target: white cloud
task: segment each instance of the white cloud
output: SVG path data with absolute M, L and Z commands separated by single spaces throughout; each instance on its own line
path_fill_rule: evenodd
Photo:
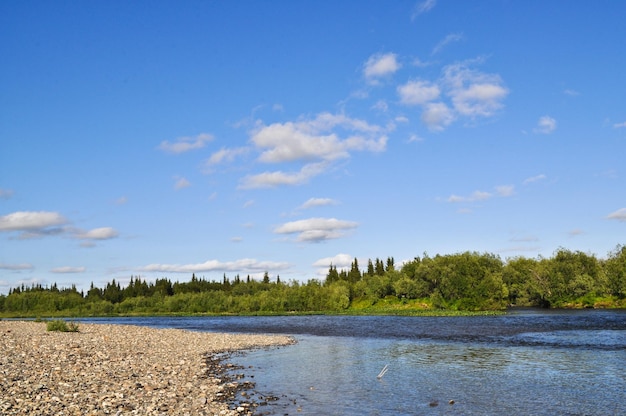
M 523 181 L 524 186 L 525 185 L 539 181 L 543 180 L 547 178 L 547 176 L 543 174 L 541 174 L 531 177 L 528 178 Z
M 223 148 L 218 151 L 213 153 L 205 163 L 206 167 L 211 167 L 218 164 L 223 163 L 229 163 L 233 162 L 235 158 L 248 153 L 250 149 L 245 147 L 231 149 Z
M 182 177 L 175 177 L 175 179 L 177 179 L 175 184 L 174 186 L 175 190 L 178 190 L 186 188 L 191 186 L 191 184 L 186 178 Z
M 478 62 L 482 60 L 478 59 L 449 65 L 443 68 L 441 77 L 435 82 L 423 80 L 414 80 L 398 87 L 397 91 L 401 103 L 405 105 L 420 105 L 422 110 L 421 120 L 430 130 L 437 131 L 443 130 L 460 117 L 475 119 L 479 117 L 493 117 L 503 106 L 503 100 L 509 93 L 499 75 L 484 73 L 470 67 L 473 62 Z
M 100 227 L 102 228 L 97 228 L 84 232 L 77 232 L 75 237 L 79 239 L 92 240 L 105 240 L 112 239 L 118 237 L 118 232 L 114 229 L 110 227 Z
M 335 205 L 336 201 L 332 199 L 328 198 L 311 198 L 308 200 L 298 208 L 303 209 L 308 209 L 314 207 L 322 206 Z
M 331 264 L 339 269 L 346 268 L 350 267 L 355 258 L 348 254 L 341 253 L 331 257 L 326 257 L 318 260 L 313 263 L 313 266 L 316 267 L 324 268 L 328 269 Z
M 577 236 L 585 234 L 585 233 L 583 230 L 579 229 L 573 229 L 568 232 L 568 235 L 571 237 L 577 237 Z
M 462 115 L 474 118 L 478 116 L 483 117 L 489 117 L 494 115 L 496 111 L 503 107 L 502 101 L 508 94 L 508 89 L 504 87 L 500 76 L 496 74 L 487 74 L 470 68 L 463 63 L 445 66 L 442 82 L 447 88 L 446 94 L 451 98 L 455 110 Z
M 543 116 L 538 119 L 537 127 L 533 131 L 540 134 L 549 134 L 553 132 L 557 127 L 557 123 L 555 119 L 551 117 L 547 116 Z
M 322 173 L 326 170 L 328 164 L 323 162 L 321 163 L 315 163 L 304 165 L 300 171 L 291 173 L 286 173 L 281 171 L 267 172 L 259 174 L 245 176 L 240 182 L 238 189 L 250 189 L 273 188 L 279 186 L 288 185 L 292 186 L 301 185 L 308 182 L 309 179 Z
M 442 131 L 455 120 L 455 116 L 452 110 L 444 103 L 438 102 L 440 103 L 428 103 L 423 110 L 421 117 L 422 122 L 432 131 Z
M 63 274 L 70 273 L 82 273 L 86 271 L 86 267 L 77 267 L 63 266 L 65 267 L 60 267 L 52 269 L 51 272 L 54 273 L 59 273 Z
M 455 33 L 447 35 L 443 40 L 442 40 L 433 48 L 432 55 L 438 54 L 440 52 L 445 48 L 448 44 L 460 41 L 464 39 L 464 37 L 462 33 Z
M 385 100 L 378 100 L 372 107 L 372 109 L 379 111 L 383 113 L 387 112 L 389 108 L 389 106 Z
M 158 148 L 168 153 L 178 154 L 198 149 L 205 147 L 206 143 L 213 140 L 213 136 L 209 134 L 203 134 L 205 133 L 192 137 L 179 137 L 173 142 L 166 141 L 162 141 Z
M 278 234 L 297 234 L 297 241 L 302 242 L 319 242 L 331 239 L 339 238 L 344 236 L 346 231 L 357 227 L 359 225 L 355 222 L 340 220 L 333 218 L 309 218 L 311 219 L 300 220 L 286 223 L 276 228 L 274 232 Z
M 386 149 L 387 136 L 382 135 L 383 131 L 381 127 L 369 124 L 363 120 L 355 119 L 339 114 L 321 113 L 314 119 L 295 122 L 275 123 L 268 126 L 262 125 L 253 132 L 251 140 L 262 152 L 259 158 L 260 162 L 275 163 L 299 160 L 333 160 L 348 157 L 350 151 L 363 151 L 380 152 Z M 334 130 L 341 129 L 354 134 L 342 140 Z
M 239 243 L 243 241 L 243 238 L 239 236 L 235 236 L 230 239 L 230 241 L 235 243 Z
M 19 211 L 0 217 L 0 231 L 43 231 L 52 227 L 62 225 L 68 222 L 63 216 L 55 212 L 39 211 L 35 212 L 31 211 Z
M 626 122 L 621 122 L 623 123 L 616 123 L 612 126 L 615 128 L 625 128 L 626 126 Z
M 534 236 L 525 236 L 521 237 L 513 237 L 508 241 L 515 242 L 535 242 L 539 241 L 538 237 Z
M 503 186 L 499 186 L 495 187 L 497 194 L 502 197 L 508 197 L 514 195 L 515 191 L 514 186 L 512 185 L 501 185 Z
M 419 80 L 414 80 L 402 85 L 397 88 L 401 103 L 408 105 L 423 105 L 438 98 L 440 94 L 440 90 L 438 86 L 427 81 Z
M 115 201 L 116 206 L 117 205 L 124 205 L 128 202 L 128 198 L 124 196 L 123 196 L 119 198 Z
M 570 89 L 566 89 L 562 92 L 566 95 L 571 96 L 577 96 L 581 94 L 578 91 Z
M 453 203 L 472 202 L 483 201 L 493 198 L 494 194 L 489 192 L 477 190 L 468 196 L 461 196 L 453 194 L 447 198 L 447 202 Z M 509 197 L 515 194 L 515 190 L 513 185 L 503 185 L 501 186 L 496 186 L 495 189 L 496 195 L 502 197 Z
M 449 198 L 448 196 L 447 202 L 453 203 L 483 201 L 489 199 L 494 195 L 490 193 L 484 191 L 480 191 L 476 190 L 470 195 L 465 197 L 452 194 Z
M 612 220 L 616 220 L 622 222 L 626 222 L 626 208 L 622 208 L 608 215 L 606 218 Z
M 14 193 L 13 190 L 9 189 L 4 189 L 0 188 L 0 199 L 8 199 L 12 197 Z
M 411 15 L 411 20 L 413 20 L 418 16 L 429 11 L 434 8 L 437 2 L 437 0 L 425 0 L 421 1 L 418 1 L 415 5 L 413 11 Z
M 384 54 L 377 54 L 370 56 L 364 65 L 363 72 L 365 78 L 371 83 L 377 83 L 379 78 L 390 75 L 396 72 L 401 66 L 397 59 L 397 55 L 393 53 L 386 53 Z
M 17 271 L 26 270 L 30 270 L 35 269 L 33 268 L 35 267 L 28 263 L 20 263 L 16 264 L 2 263 L 0 261 L 0 269 L 3 270 Z
M 425 140 L 421 137 L 415 134 L 412 134 L 409 136 L 408 143 L 415 143 L 424 141 Z
M 283 262 L 259 261 L 255 259 L 246 258 L 229 262 L 223 262 L 216 260 L 209 260 L 203 263 L 185 264 L 150 264 L 139 269 L 140 271 L 147 272 L 174 273 L 189 273 L 212 272 L 238 272 L 242 273 L 251 272 L 260 272 L 272 270 L 284 270 L 290 267 L 289 263 Z

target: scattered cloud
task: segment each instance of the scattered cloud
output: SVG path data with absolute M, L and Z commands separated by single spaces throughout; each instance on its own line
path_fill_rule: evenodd
M 513 237 L 508 241 L 515 242 L 536 242 L 540 240 L 535 236 L 523 236 L 521 237 Z
M 14 191 L 10 189 L 4 189 L 0 188 L 0 199 L 8 199 L 12 197 L 14 193 Z
M 54 235 L 63 233 L 65 228 L 61 227 L 69 222 L 60 214 L 55 212 L 41 211 L 20 211 L 9 214 L 0 217 L 0 232 L 21 232 L 19 238 L 22 239 L 36 238 L 48 235 Z
M 493 194 L 483 191 L 475 191 L 470 195 L 465 197 L 452 194 L 449 198 L 448 196 L 447 202 L 453 203 L 468 202 L 473 202 L 486 200 L 492 198 Z
M 297 242 L 319 242 L 332 239 L 340 238 L 344 236 L 346 231 L 357 227 L 359 225 L 355 222 L 340 220 L 333 218 L 309 218 L 311 219 L 300 220 L 286 223 L 276 228 L 274 232 L 278 234 L 297 234 Z
M 500 186 L 496 186 L 495 188 L 498 195 L 502 197 L 508 197 L 514 195 L 515 191 L 515 187 L 512 185 L 504 185 Z
M 308 200 L 299 207 L 301 209 L 307 209 L 315 207 L 322 206 L 334 205 L 337 203 L 335 200 L 328 198 L 311 198 Z
M 161 150 L 168 153 L 177 154 L 184 153 L 192 150 L 196 150 L 205 147 L 206 143 L 213 140 L 213 136 L 209 134 L 203 134 L 191 137 L 179 137 L 173 142 L 166 141 L 162 141 L 158 147 Z
M 464 40 L 464 35 L 461 33 L 452 33 L 454 34 L 449 34 L 434 47 L 431 53 L 433 55 L 440 53 L 446 46 L 452 43 Z
M 484 201 L 490 199 L 495 196 L 505 197 L 509 197 L 515 194 L 515 187 L 512 185 L 504 185 L 500 186 L 495 186 L 495 194 L 490 192 L 483 191 L 477 190 L 468 196 L 461 196 L 453 194 L 448 197 L 445 201 L 452 203 L 458 203 L 471 202 Z
M 100 228 L 96 228 L 88 231 L 78 232 L 76 233 L 75 238 L 85 240 L 105 240 L 112 239 L 118 237 L 118 232 L 114 229 L 110 227 L 102 227 Z
M 387 138 L 384 134 L 384 129 L 378 126 L 369 124 L 365 121 L 351 118 L 341 114 L 321 113 L 313 119 L 295 122 L 275 123 L 267 126 L 261 125 L 253 132 L 251 140 L 261 152 L 259 161 L 267 163 L 275 163 L 299 160 L 334 160 L 347 157 L 351 151 L 363 151 L 380 152 L 385 150 Z M 348 138 L 342 139 L 336 133 L 335 129 L 342 129 L 351 134 Z
M 437 0 L 424 0 L 416 3 L 414 7 L 411 15 L 411 19 L 412 21 L 420 15 L 428 12 L 433 9 L 436 5 L 437 4 Z
M 540 174 L 535 176 L 527 178 L 523 181 L 523 185 L 528 185 L 528 184 L 544 180 L 548 177 L 544 174 Z
M 352 152 L 385 152 L 388 139 L 385 133 L 389 127 L 385 128 L 339 114 L 322 113 L 313 118 L 299 120 L 295 122 L 276 123 L 268 125 L 258 122 L 256 127 L 251 133 L 250 141 L 259 153 L 258 161 L 262 163 L 275 164 L 290 162 L 304 162 L 299 171 L 286 172 L 282 170 L 268 171 L 262 173 L 248 175 L 240 180 L 238 189 L 248 189 L 269 188 L 287 185 L 295 186 L 305 184 L 312 178 L 328 170 L 337 160 L 349 158 Z
M 459 114 L 470 117 L 490 117 L 494 115 L 496 111 L 503 107 L 502 100 L 507 96 L 509 92 L 507 88 L 503 86 L 503 82 L 499 75 L 484 73 L 469 67 L 467 63 L 458 63 L 444 67 L 442 83 L 446 86 L 447 90 L 446 94 L 450 97 L 454 108 Z
M 332 257 L 328 257 L 322 258 L 314 262 L 313 265 L 315 267 L 328 269 L 331 264 L 339 269 L 351 267 L 354 257 L 348 254 L 341 253 Z
M 243 208 L 248 208 L 254 205 L 255 203 L 255 201 L 253 200 L 247 200 L 245 203 L 244 201 Z
M 617 123 L 613 124 L 613 127 L 616 128 L 626 128 L 626 120 L 625 122 Z
M 175 190 L 178 190 L 190 187 L 192 185 L 191 184 L 186 178 L 182 177 L 175 177 L 176 181 L 174 187 Z
M 128 198 L 125 196 L 123 196 L 114 201 L 116 205 L 124 205 L 128 202 Z
M 585 233 L 583 230 L 579 229 L 573 229 L 568 232 L 569 237 L 577 237 L 577 236 L 585 234 Z
M 211 172 L 214 166 L 223 163 L 231 163 L 238 157 L 244 155 L 250 151 L 250 149 L 246 147 L 240 147 L 231 149 L 223 148 L 218 151 L 213 153 L 205 162 L 205 166 L 207 173 Z
M 185 264 L 150 264 L 139 268 L 140 271 L 145 272 L 174 273 L 189 273 L 212 272 L 238 272 L 242 273 L 253 272 L 261 272 L 269 270 L 284 270 L 290 267 L 289 263 L 283 262 L 261 261 L 255 259 L 246 258 L 228 262 L 222 262 L 218 260 L 209 260 L 203 263 Z
M 423 142 L 424 140 L 424 139 L 416 134 L 412 134 L 409 136 L 408 143 L 412 143 Z
M 363 74 L 368 83 L 373 84 L 378 84 L 381 77 L 382 78 L 391 75 L 397 71 L 401 66 L 397 59 L 397 55 L 393 53 L 381 53 L 370 56 L 363 66 Z
M 235 236 L 235 237 L 230 238 L 230 241 L 234 243 L 239 243 L 243 241 L 243 238 L 239 236 Z
M 238 189 L 253 189 L 272 188 L 287 185 L 294 186 L 301 185 L 308 182 L 312 178 L 322 173 L 327 169 L 328 163 L 322 162 L 320 163 L 314 163 L 303 166 L 301 170 L 297 172 L 286 173 L 281 171 L 267 172 L 253 175 L 249 175 L 243 178 L 240 182 Z
M 25 270 L 30 270 L 35 269 L 33 268 L 35 267 L 28 263 L 20 263 L 14 264 L 4 263 L 0 262 L 0 270 L 18 271 Z
M 509 92 L 499 75 L 481 72 L 471 67 L 473 62 L 480 62 L 480 60 L 474 60 L 445 66 L 439 79 L 434 82 L 423 80 L 412 80 L 396 88 L 401 104 L 412 106 L 420 106 L 422 110 L 421 120 L 431 131 L 442 131 L 458 118 L 464 117 L 473 120 L 480 117 L 493 117 L 503 106 L 503 101 Z
M 540 117 L 536 126 L 533 131 L 539 134 L 549 134 L 553 132 L 557 127 L 557 123 L 555 119 L 549 116 Z
M 41 211 L 36 212 L 28 211 L 20 211 L 0 217 L 0 231 L 13 232 L 20 232 L 19 239 L 26 239 L 57 235 L 64 235 L 81 240 L 107 240 L 118 236 L 117 231 L 110 227 L 96 228 L 89 231 L 85 231 L 66 225 L 70 222 L 57 212 Z
M 421 116 L 421 120 L 431 131 L 442 131 L 453 122 L 456 118 L 453 111 L 444 103 L 430 103 L 425 106 Z
M 577 91 L 572 89 L 565 89 L 563 92 L 565 95 L 572 96 L 572 97 L 580 95 L 581 94 Z
M 413 80 L 397 87 L 398 94 L 399 94 L 401 103 L 408 105 L 424 105 L 436 99 L 440 96 L 440 89 L 437 85 L 433 84 L 428 81 L 418 80 Z
M 626 222 L 626 208 L 621 208 L 614 212 L 609 214 L 606 218 L 612 220 L 616 220 L 622 222 Z
M 371 108 L 380 112 L 383 113 L 387 112 L 389 110 L 389 106 L 387 102 L 384 100 L 380 100 L 376 102 Z
M 86 271 L 86 267 L 77 267 L 63 266 L 65 267 L 60 267 L 52 269 L 51 272 L 54 273 L 64 274 L 77 273 L 82 273 Z

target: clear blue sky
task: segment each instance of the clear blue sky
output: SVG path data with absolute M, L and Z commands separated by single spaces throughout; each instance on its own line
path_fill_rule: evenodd
M 367 259 L 394 257 L 397 263 L 424 254 L 449 254 L 467 250 L 494 253 L 503 258 L 549 256 L 560 247 L 604 256 L 626 239 L 626 2 L 618 1 L 211 1 L 7 1 L 0 3 L 0 294 L 19 284 L 101 286 L 114 278 L 125 285 L 131 275 L 187 281 L 193 273 L 211 280 L 238 274 L 257 278 L 266 271 L 284 281 L 323 278 L 331 261 L 341 269 L 356 256 L 365 267 Z

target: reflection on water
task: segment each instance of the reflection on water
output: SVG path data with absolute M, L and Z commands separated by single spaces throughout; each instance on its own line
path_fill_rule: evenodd
M 514 311 L 504 316 L 472 317 L 360 317 L 341 316 L 137 318 L 102 320 L 97 322 L 125 323 L 206 331 L 284 333 L 297 336 L 298 344 L 280 349 L 253 351 L 233 359 L 243 366 L 256 383 L 259 394 L 273 394 L 283 398 L 271 406 L 259 407 L 259 411 L 279 415 L 502 415 L 626 415 L 626 311 L 530 311 Z M 389 370 L 381 380 L 376 377 L 386 364 Z
M 384 414 L 457 414 L 461 415 L 516 414 L 565 414 L 616 415 L 626 414 L 624 366 L 626 355 L 624 351 L 601 351 L 526 347 L 509 347 L 384 340 L 370 340 L 366 342 L 354 338 L 301 336 L 298 345 L 277 351 L 257 351 L 237 360 L 247 366 L 252 364 L 258 389 L 278 391 L 297 401 L 297 406 L 275 409 L 275 415 L 284 413 L 341 415 Z M 390 368 L 381 381 L 375 377 L 385 364 Z

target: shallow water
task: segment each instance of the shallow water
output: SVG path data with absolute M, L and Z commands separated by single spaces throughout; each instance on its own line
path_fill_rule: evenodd
M 280 400 L 257 410 L 271 414 L 336 415 L 489 415 L 512 414 L 555 415 L 626 415 L 626 311 L 563 311 L 521 310 L 502 316 L 470 317 L 361 317 L 337 316 L 239 317 L 131 318 L 114 319 L 113 322 L 208 331 L 282 333 L 294 335 L 299 343 L 285 348 L 253 351 L 232 359 L 245 367 L 246 376 L 255 382 L 258 393 L 279 395 Z M 376 377 L 386 364 L 389 370 L 380 380 Z

